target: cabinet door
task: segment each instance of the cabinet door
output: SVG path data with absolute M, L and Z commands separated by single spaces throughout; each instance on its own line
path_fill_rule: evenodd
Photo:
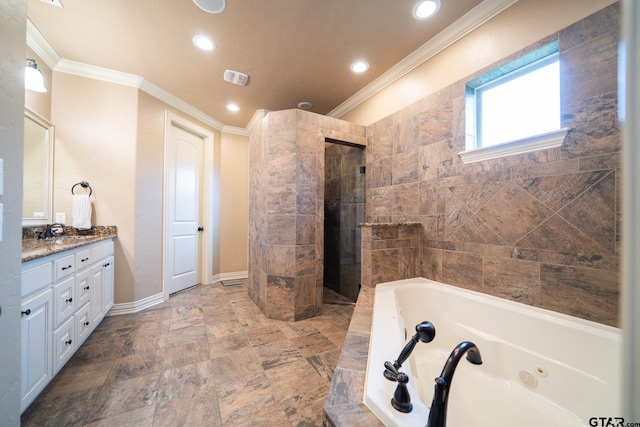
M 103 265 L 103 283 L 104 299 L 103 303 L 104 307 L 103 312 L 106 316 L 108 312 L 114 304 L 114 258 L 115 257 L 111 256 L 104 260 Z
M 77 307 L 81 307 L 85 305 L 90 299 L 91 275 L 90 269 L 86 269 L 75 275 L 76 294 L 77 300 Z
M 71 317 L 58 328 L 54 331 L 53 336 L 54 374 L 60 370 L 73 354 L 76 349 L 75 328 L 74 317 Z
M 55 329 L 62 323 L 72 316 L 76 309 L 75 298 L 75 278 L 72 276 L 57 284 L 53 288 L 54 325 Z
M 49 289 L 31 299 L 22 302 L 21 333 L 21 412 L 25 410 L 29 405 L 51 380 L 53 374 L 52 369 L 52 290 Z
M 99 263 L 92 266 L 91 271 L 90 305 L 90 312 L 92 327 L 95 328 L 104 317 L 104 270 L 103 263 Z
M 75 323 L 76 343 L 78 348 L 82 345 L 93 329 L 90 318 L 90 303 L 87 303 L 77 311 L 74 317 Z

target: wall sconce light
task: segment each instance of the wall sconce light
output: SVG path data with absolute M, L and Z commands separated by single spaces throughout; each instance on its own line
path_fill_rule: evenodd
M 36 63 L 34 59 L 28 58 L 25 70 L 25 89 L 37 92 L 48 92 L 44 85 L 43 77 L 41 72 L 38 68 Z

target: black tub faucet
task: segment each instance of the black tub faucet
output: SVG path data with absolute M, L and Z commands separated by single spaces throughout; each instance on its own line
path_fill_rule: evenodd
M 483 364 L 480 352 L 476 345 L 468 341 L 461 343 L 454 349 L 445 363 L 441 375 L 435 379 L 434 395 L 431 406 L 428 420 L 427 427 L 446 427 L 446 417 L 449 391 L 455 370 L 462 356 L 467 352 L 467 360 L 471 363 L 477 365 Z

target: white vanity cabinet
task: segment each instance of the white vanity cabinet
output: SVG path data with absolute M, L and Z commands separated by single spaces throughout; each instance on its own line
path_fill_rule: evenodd
M 22 336 L 21 355 L 22 364 L 21 375 L 21 411 L 25 410 L 87 338 L 103 318 L 113 304 L 114 269 L 113 252 L 113 239 L 108 239 L 24 263 L 22 269 L 22 308 L 21 331 Z

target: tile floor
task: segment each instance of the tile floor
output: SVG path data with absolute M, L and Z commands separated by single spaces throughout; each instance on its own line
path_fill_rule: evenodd
M 135 314 L 107 317 L 99 326 L 22 416 L 22 426 L 318 426 L 322 425 L 322 408 L 354 308 L 351 304 L 325 304 L 322 316 L 298 322 L 286 322 L 267 319 L 249 298 L 244 285 L 228 286 L 214 284 L 194 287 L 171 296 L 165 303 Z

